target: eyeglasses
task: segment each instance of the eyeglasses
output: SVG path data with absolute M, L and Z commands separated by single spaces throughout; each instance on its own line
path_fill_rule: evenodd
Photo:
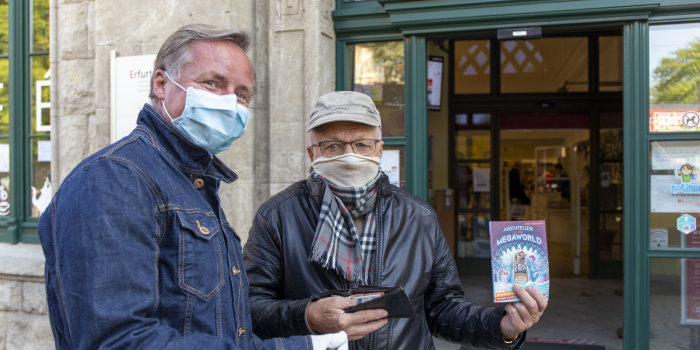
M 343 154 L 348 144 L 350 145 L 354 153 L 361 155 L 367 156 L 374 153 L 376 149 L 376 144 L 382 140 L 377 139 L 363 139 L 350 142 L 334 141 L 324 141 L 310 145 L 313 147 L 318 146 L 322 155 L 325 157 L 335 157 Z

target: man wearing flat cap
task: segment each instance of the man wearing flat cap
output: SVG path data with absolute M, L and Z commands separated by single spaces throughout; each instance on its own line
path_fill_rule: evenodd
M 434 349 L 431 335 L 457 343 L 486 348 L 518 349 L 525 340 L 525 331 L 538 321 L 547 305 L 547 299 L 536 290 L 515 289 L 520 301 L 501 308 L 482 307 L 465 300 L 455 263 L 432 208 L 422 200 L 392 185 L 379 167 L 382 150 L 380 115 L 370 97 L 356 92 L 343 91 L 329 93 L 320 97 L 311 113 L 307 130 L 310 143 L 307 149 L 312 164 L 309 177 L 292 185 L 263 204 L 256 215 L 243 253 L 250 284 L 251 309 L 255 333 L 263 338 L 344 331 L 349 335 L 351 349 Z M 387 318 L 387 310 L 378 309 L 350 312 L 343 311 L 354 303 L 351 299 L 338 296 L 319 298 L 320 294 L 333 290 L 345 290 L 362 285 L 391 287 L 403 286 L 418 318 Z

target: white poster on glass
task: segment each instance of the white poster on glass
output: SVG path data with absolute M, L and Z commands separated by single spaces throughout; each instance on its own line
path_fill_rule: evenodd
M 689 212 L 700 212 L 700 151 L 700 141 L 665 141 L 651 143 L 651 159 L 650 196 L 651 212 L 664 212 L 668 213 Z
M 38 141 L 37 142 L 37 162 L 50 162 L 51 160 L 51 141 L 45 140 L 40 140 Z
M 9 147 L 9 144 L 0 144 L 0 173 L 8 173 L 10 170 Z
M 113 50 L 111 62 L 111 138 L 113 142 L 127 135 L 134 129 L 138 115 L 144 104 L 149 102 L 150 84 L 155 59 L 156 55 L 148 55 L 116 57 L 116 53 Z
M 490 191 L 490 168 L 473 168 L 473 192 L 486 192 Z
M 433 110 L 440 110 L 441 98 L 442 75 L 443 69 L 443 57 L 430 56 L 428 63 L 427 73 L 428 85 L 428 109 Z
M 390 184 L 397 186 L 401 185 L 400 184 L 400 150 L 383 150 L 382 155 L 380 162 L 380 166 L 383 172 L 388 176 Z

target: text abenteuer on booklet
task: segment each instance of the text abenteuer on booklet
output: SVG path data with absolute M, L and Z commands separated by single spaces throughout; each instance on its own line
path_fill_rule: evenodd
M 549 299 L 549 263 L 546 236 L 545 220 L 532 220 L 530 221 L 490 221 L 491 264 L 492 268 L 493 293 L 494 303 L 520 301 L 513 291 L 514 284 L 520 284 L 524 289 L 532 285 Z

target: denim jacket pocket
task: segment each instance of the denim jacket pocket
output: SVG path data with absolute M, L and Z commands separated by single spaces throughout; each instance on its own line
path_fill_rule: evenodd
M 179 240 L 178 281 L 179 287 L 188 292 L 196 295 L 203 300 L 207 301 L 220 290 L 224 282 L 222 244 L 220 234 L 221 228 L 216 216 L 210 216 L 202 212 L 184 211 L 176 211 L 177 218 L 179 225 Z

